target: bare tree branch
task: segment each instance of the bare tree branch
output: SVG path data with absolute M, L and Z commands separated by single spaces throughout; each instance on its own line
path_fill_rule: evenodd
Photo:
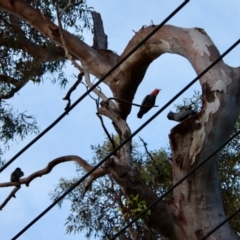
M 127 103 L 131 105 L 133 105 L 139 107 L 149 107 L 149 105 L 142 105 L 130 102 L 131 101 L 126 101 L 126 100 L 113 97 L 111 97 L 106 100 L 109 101 L 113 99 L 113 100 L 117 100 L 118 101 Z M 155 106 L 151 106 L 154 107 L 159 107 L 157 105 L 153 105 Z
M 85 73 L 81 72 L 78 74 L 78 76 L 77 80 L 73 85 L 68 91 L 66 95 L 63 99 L 63 100 L 67 100 L 68 102 L 65 108 L 66 112 L 68 110 L 71 105 L 71 100 L 70 98 L 71 94 L 77 87 L 81 82 L 82 80 L 82 78 L 84 74 Z
M 96 88 L 95 89 L 94 87 L 93 92 L 103 100 L 106 101 L 107 99 L 107 98 L 103 92 Z M 88 87 L 91 88 L 93 85 L 90 79 L 90 76 L 88 72 L 86 70 L 84 75 L 85 77 L 85 81 Z M 85 70 L 85 67 L 84 68 Z
M 107 169 L 105 169 L 101 168 L 101 171 L 95 171 L 91 174 L 90 178 L 86 181 L 85 185 L 85 189 L 84 190 L 83 195 L 89 190 L 92 184 L 96 179 L 105 175 L 108 173 Z
M 71 94 L 76 88 L 82 80 L 82 76 L 84 75 L 82 67 L 79 65 L 71 55 L 69 52 L 67 47 L 66 42 L 63 36 L 63 30 L 62 26 L 61 21 L 58 10 L 58 5 L 56 1 L 56 10 L 58 22 L 60 34 L 61 39 L 64 47 L 65 53 L 65 55 L 69 58 L 72 63 L 80 72 L 77 80 L 74 84 L 70 89 L 66 95 L 63 99 L 63 100 L 67 100 L 68 102 L 65 108 L 66 111 L 68 111 L 68 110 L 71 105 L 71 101 L 70 96 Z M 63 14 L 65 10 L 67 10 L 68 7 L 75 5 L 75 6 L 79 4 L 71 4 L 71 0 L 69 0 L 69 1 L 66 7 L 62 10 L 61 14 Z
M 92 93 L 88 93 L 88 95 L 91 99 L 95 101 L 96 105 L 96 109 L 100 108 L 99 107 L 99 96 L 98 98 L 94 98 L 91 94 Z M 85 87 L 88 92 L 89 88 L 86 83 L 82 82 L 81 82 Z M 97 88 L 101 91 L 99 85 Z
M 69 52 L 64 38 L 63 35 L 63 30 L 61 21 L 59 16 L 58 1 L 55 1 L 56 9 L 56 13 L 59 27 L 60 39 L 61 37 L 62 44 L 65 51 L 65 55 L 68 56 Z
M 96 114 L 100 120 L 100 121 L 105 133 L 107 136 L 113 147 L 113 148 L 117 147 L 115 145 L 115 143 L 113 139 L 109 133 L 104 123 L 102 116 L 98 113 L 96 113 Z M 93 91 L 97 94 L 98 98 L 98 99 L 94 99 L 89 93 L 89 96 L 94 100 L 95 100 L 97 109 L 98 111 L 99 107 L 99 98 L 103 98 L 105 99 L 106 97 L 102 92 L 99 86 L 97 87 L 99 88 L 95 88 Z M 89 74 L 86 73 L 85 77 L 86 85 L 87 83 L 89 88 L 90 87 L 94 84 L 91 83 Z M 95 90 L 97 91 L 94 91 Z
M 24 185 L 29 186 L 30 182 L 36 178 L 46 174 L 50 173 L 53 168 L 57 165 L 64 162 L 74 161 L 78 163 L 85 171 L 90 171 L 93 167 L 85 161 L 85 160 L 78 156 L 72 155 L 68 155 L 70 156 L 65 156 L 57 158 L 48 163 L 47 167 L 46 167 L 43 169 L 36 172 L 25 178 L 20 179 L 19 182 L 12 182 L 0 183 L 0 187 L 8 187 L 13 186 L 26 184 Z M 96 174 L 102 174 L 104 171 L 101 167 L 94 172 Z
M 4 207 L 12 197 L 15 198 L 16 198 L 15 194 L 19 189 L 20 191 L 20 185 L 17 186 L 13 189 L 9 195 L 5 200 L 0 206 L 0 210 L 2 210 Z
M 83 159 L 78 156 L 72 155 L 68 156 L 65 156 L 57 158 L 48 163 L 47 167 L 34 173 L 33 173 L 29 176 L 25 178 L 20 179 L 18 182 L 12 182 L 0 183 L 0 187 L 7 187 L 16 186 L 14 189 L 0 207 L 0 211 L 2 209 L 12 197 L 15 197 L 15 193 L 19 190 L 20 186 L 24 184 L 28 187 L 31 181 L 38 177 L 41 177 L 51 172 L 52 169 L 57 165 L 64 162 L 74 161 L 78 163 L 85 171 L 90 171 L 93 167 L 89 164 Z M 85 191 L 84 194 L 88 190 L 94 180 L 108 173 L 107 169 L 101 168 L 99 168 L 93 172 L 90 176 L 90 178 L 86 183 Z
M 147 145 L 147 144 L 139 135 L 140 142 L 141 140 L 143 144 L 146 152 L 152 161 L 154 166 L 156 169 L 159 175 L 161 173 L 158 167 L 157 166 L 153 156 L 152 155 L 148 150 Z

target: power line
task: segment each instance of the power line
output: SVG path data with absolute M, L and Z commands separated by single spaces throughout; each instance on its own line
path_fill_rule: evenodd
M 200 240 L 204 240 L 206 239 L 218 229 L 232 218 L 239 213 L 240 213 L 240 208 L 237 210 L 231 215 L 218 225 L 213 229 L 206 235 Z
M 142 45 L 152 36 L 180 10 L 191 0 L 186 0 L 178 7 L 160 24 L 148 35 L 138 44 L 124 57 L 111 69 L 101 78 L 94 84 L 77 100 L 68 108 L 68 110 L 63 113 L 51 124 L 43 131 L 29 143 L 23 148 L 5 164 L 0 168 L 0 173 L 5 169 L 15 160 L 24 152 L 37 141 L 50 130 L 68 114 L 75 106 L 79 103 L 105 79 L 116 69 L 125 61 Z
M 143 211 L 140 213 L 131 221 L 117 233 L 110 239 L 113 240 L 117 237 L 129 227 L 135 222 L 142 216 L 150 209 L 154 206 L 161 200 L 165 197 L 171 192 L 185 180 L 198 169 L 208 161 L 217 153 L 231 141 L 240 134 L 240 130 L 238 131 L 226 141 L 210 155 L 198 165 L 194 168 L 187 174 L 163 194 L 162 196 L 157 199 L 152 203 Z
M 69 193 L 82 182 L 88 177 L 98 168 L 108 159 L 130 140 L 148 124 L 155 118 L 163 111 L 176 99 L 184 92 L 190 87 L 201 77 L 210 69 L 216 64 L 225 56 L 235 47 L 240 43 L 240 39 L 239 39 L 217 59 L 204 70 L 195 78 L 184 88 L 169 101 L 158 111 L 143 124 L 133 133 L 110 153 L 102 160 L 96 165 L 78 181 L 71 187 L 66 191 L 48 207 L 40 214 L 33 220 L 23 229 L 12 239 L 16 239 L 36 222 L 43 216 L 53 207 L 60 201 Z

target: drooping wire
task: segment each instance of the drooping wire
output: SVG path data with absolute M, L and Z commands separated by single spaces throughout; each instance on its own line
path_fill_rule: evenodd
M 191 0 L 186 0 L 178 7 L 160 24 L 149 34 L 139 43 L 124 57 L 112 68 L 101 78 L 94 84 L 78 99 L 63 113 L 51 124 L 36 137 L 23 148 L 14 156 L 6 163 L 0 168 L 0 173 L 5 169 L 15 160 L 31 146 L 50 130 L 68 114 L 71 110 L 87 96 L 92 91 L 102 82 L 115 70 L 125 61 L 141 46 L 152 36 L 179 11 Z
M 200 240 L 204 240 L 206 239 L 218 229 L 232 218 L 239 213 L 240 213 L 240 208 L 237 210 L 222 222 L 214 228 L 206 235 Z
M 52 208 L 59 202 L 69 193 L 88 177 L 98 168 L 108 159 L 114 154 L 124 145 L 129 141 L 148 124 L 162 112 L 176 99 L 190 87 L 201 77 L 210 69 L 216 64 L 234 48 L 240 43 L 240 39 L 239 39 L 217 59 L 204 70 L 185 87 L 169 101 L 159 110 L 143 124 L 125 140 L 119 145 L 110 153 L 102 160 L 97 164 L 87 173 L 78 181 L 74 184 L 67 190 L 48 207 L 34 219 L 25 227 L 14 237 L 11 239 L 16 239 L 22 234 L 36 222 L 43 216 Z

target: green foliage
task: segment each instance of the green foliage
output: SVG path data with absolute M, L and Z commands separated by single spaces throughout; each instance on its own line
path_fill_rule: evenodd
M 10 98 L 26 84 L 29 80 L 36 84 L 41 84 L 44 80 L 49 80 L 53 83 L 58 83 L 61 87 L 65 87 L 68 81 L 64 68 L 67 63 L 64 50 L 49 39 L 41 34 L 26 22 L 11 14 L 0 11 L 0 49 L 1 56 L 0 61 L 0 123 L 1 131 L 0 136 L 1 142 L 5 146 L 0 148 L 0 157 L 6 149 L 10 147 L 10 142 L 14 139 L 22 139 L 29 134 L 38 132 L 35 118 L 25 113 L 19 113 L 6 103 L 6 99 Z M 83 39 L 83 35 L 84 29 L 88 30 L 92 27 L 91 16 L 91 12 L 92 8 L 87 6 L 86 0 L 71 0 L 72 6 L 67 7 L 69 0 L 43 0 L 25 1 L 32 7 L 39 10 L 51 21 L 56 23 L 57 10 L 60 14 L 64 8 L 65 10 L 61 16 L 62 27 L 75 34 L 78 38 Z M 1 100 L 5 99 L 5 103 Z
M 0 80 L 0 96 L 6 96 L 12 92 L 15 88 L 7 78 L 10 77 L 19 82 L 24 83 L 30 80 L 36 83 L 43 81 L 44 74 L 51 73 L 52 79 L 52 82 L 58 81 L 62 87 L 66 82 L 66 78 L 62 68 L 67 63 L 62 53 L 62 59 L 50 59 L 45 61 L 43 57 L 34 52 L 34 56 L 31 52 L 27 51 L 25 45 L 32 45 L 47 50 L 46 55 L 52 53 L 53 57 L 56 52 L 60 51 L 64 52 L 63 49 L 57 47 L 56 44 L 49 39 L 40 34 L 40 33 L 27 23 L 8 13 L 2 11 L 0 14 L 1 25 L 0 23 L 0 37 L 1 41 L 0 48 L 1 55 L 0 64 L 0 74 L 3 80 Z M 62 24 L 64 28 L 77 34 L 79 38 L 83 39 L 83 35 L 84 29 L 89 29 L 92 27 L 91 18 L 91 12 L 92 8 L 88 7 L 85 0 L 79 1 L 75 0 L 70 1 L 74 5 L 67 8 L 61 18 Z M 56 11 L 60 13 L 67 5 L 69 1 L 65 0 L 54 1 L 48 0 L 42 1 L 34 1 L 28 2 L 32 7 L 40 10 L 47 18 L 53 22 L 56 22 Z M 56 76 L 52 75 L 54 72 Z
M 133 217 L 146 208 L 146 203 L 143 201 L 139 201 L 138 196 L 133 196 L 127 200 L 118 185 L 108 176 L 105 176 L 96 180 L 88 191 L 84 195 L 84 184 L 81 185 L 74 189 L 64 200 L 69 200 L 71 204 L 70 213 L 66 220 L 66 229 L 67 233 L 78 233 L 84 229 L 86 232 L 86 237 L 89 238 L 93 236 L 103 239 L 111 239 L 113 232 L 117 232 L 119 230 Z M 171 162 L 168 158 L 167 152 L 163 149 L 156 151 L 152 151 L 151 153 L 155 160 L 154 163 L 147 153 L 141 151 L 142 147 L 141 144 L 133 143 L 132 158 L 134 165 L 138 169 L 142 176 L 146 181 L 156 192 L 160 193 L 164 192 L 171 183 L 171 171 L 166 170 L 171 168 Z M 161 239 L 159 235 L 153 232 L 143 224 L 143 219 L 140 219 L 132 226 L 131 231 L 132 234 L 138 234 L 140 238 L 138 239 L 149 240 Z M 88 162 L 94 165 L 104 158 L 109 152 L 113 150 L 113 146 L 107 139 L 102 145 L 90 146 L 93 151 L 93 160 Z M 77 165 L 76 165 L 79 178 L 69 179 L 71 180 L 61 179 L 59 184 L 51 194 L 53 200 L 75 183 L 85 172 Z M 123 240 L 131 239 L 129 231 L 124 232 L 119 238 Z M 119 145 L 119 138 L 114 136 L 115 145 Z M 150 215 L 151 211 L 149 211 L 144 217 Z M 166 181 L 166 186 L 162 181 L 162 180 Z M 150 174 L 146 174 L 148 170 Z M 155 177 L 155 183 L 151 185 L 154 181 Z
M 3 102 L 0 105 L 0 136 L 1 146 L 5 145 L 4 149 L 0 148 L 0 162 L 1 160 L 1 155 L 3 155 L 4 150 L 8 149 L 9 147 L 10 142 L 17 141 L 18 139 L 22 139 L 21 140 L 29 134 L 36 134 L 38 133 L 38 129 L 35 118 L 32 116 L 25 114 L 27 113 L 22 113 L 14 112 L 14 110 L 7 104 Z
M 70 213 L 66 221 L 67 233 L 77 233 L 84 229 L 86 232 L 86 238 L 93 236 L 103 239 L 111 239 L 112 233 L 119 230 L 135 216 L 141 212 L 147 207 L 145 202 L 138 199 L 138 195 L 126 199 L 117 184 L 108 176 L 104 176 L 94 182 L 90 190 L 84 195 L 84 185 L 81 185 L 70 193 L 67 198 L 71 204 Z M 133 143 L 132 158 L 134 166 L 138 169 L 143 179 L 159 196 L 172 186 L 172 170 L 170 153 L 168 149 L 163 149 L 146 152 L 139 143 Z M 222 196 L 227 215 L 231 214 L 239 207 L 240 191 L 239 185 L 240 183 L 240 149 L 239 144 L 240 136 L 224 148 L 219 165 L 219 172 L 221 180 L 221 186 Z M 148 240 L 161 239 L 159 235 L 153 232 L 144 225 L 143 220 L 152 213 L 149 211 L 143 218 L 138 220 L 137 223 L 133 224 L 132 228 L 122 234 L 119 239 L 130 239 L 130 231 L 132 235 L 139 234 L 139 239 L 144 239 Z M 94 155 L 92 163 L 94 165 L 105 157 L 113 148 L 112 144 L 107 140 L 101 145 L 91 146 Z M 71 180 L 61 179 L 60 183 L 51 195 L 53 199 L 67 189 L 79 179 L 75 178 Z M 239 218 L 234 218 L 230 223 L 234 231 L 240 235 L 239 226 Z M 84 174 L 83 170 L 77 166 L 77 171 L 80 176 Z M 117 146 L 119 139 L 115 137 L 115 143 Z M 173 196 L 169 195 L 166 201 Z
M 150 187 L 159 195 L 163 194 L 166 190 L 172 186 L 172 169 L 170 153 L 169 153 L 166 149 L 162 148 L 158 150 L 150 151 L 149 153 L 143 152 L 145 153 L 139 152 L 138 153 L 138 157 L 135 159 L 134 164 L 139 170 L 142 178 L 147 184 Z M 173 196 L 169 195 L 168 199 L 172 197 Z
M 126 199 L 125 203 L 122 208 L 119 208 L 119 209 L 122 213 L 124 218 L 131 219 L 132 219 L 137 215 L 144 211 L 147 207 L 146 201 L 140 200 L 139 199 L 139 195 L 137 194 L 136 196 L 132 196 L 132 195 L 127 199 Z M 144 219 L 148 217 L 151 213 L 151 210 L 148 210 L 145 215 L 144 215 L 140 218 Z
M 219 162 L 219 170 L 221 183 L 220 187 L 221 187 L 222 198 L 226 214 L 228 216 L 232 214 L 239 208 L 240 204 L 240 135 L 235 138 L 223 149 L 220 161 Z M 240 235 L 240 218 L 237 216 L 231 220 L 230 224 L 232 228 L 239 237 Z M 233 134 L 239 131 L 240 121 L 240 117 L 237 123 Z
M 202 104 L 202 96 L 200 92 L 198 91 L 194 91 L 193 97 L 189 98 L 191 99 L 185 98 L 183 100 L 183 102 L 184 103 L 175 105 L 175 108 L 179 111 L 180 111 L 191 106 L 191 109 L 197 112 L 199 112 L 201 110 Z

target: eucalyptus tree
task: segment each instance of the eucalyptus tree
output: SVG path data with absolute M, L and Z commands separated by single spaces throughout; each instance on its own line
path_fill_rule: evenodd
M 90 27 L 88 19 L 89 10 L 84 1 L 54 1 L 51 5 L 50 1 L 39 1 L 0 0 L 1 18 L 1 50 L 6 57 L 0 59 L 4 66 L 1 76 L 1 98 L 5 99 L 11 97 L 29 81 L 39 82 L 45 72 L 57 72 L 60 83 L 64 85 L 66 81 L 62 72 L 62 66 L 68 60 L 80 71 L 79 80 L 84 76 L 85 84 L 90 88 L 93 84 L 90 75 L 100 79 L 138 44 L 145 37 L 157 26 L 152 25 L 140 28 L 129 42 L 120 56 L 112 50 L 107 49 L 107 37 L 103 30 L 102 21 L 98 13 L 92 11 L 94 40 L 93 47 L 86 44 L 80 35 L 83 27 Z M 221 145 L 233 132 L 239 114 L 240 86 L 240 67 L 234 68 L 229 66 L 222 60 L 199 79 L 202 90 L 202 106 L 199 112 L 190 116 L 182 121 L 171 130 L 170 134 L 172 183 L 176 183 L 192 169 L 199 164 Z M 187 59 L 198 75 L 220 56 L 218 49 L 205 31 L 199 28 L 193 28 L 189 29 L 170 25 L 165 25 L 158 31 L 127 60 L 103 81 L 111 90 L 114 98 L 110 98 L 98 88 L 93 89 L 96 96 L 97 112 L 100 119 L 104 116 L 112 121 L 120 143 L 131 137 L 131 130 L 127 123 L 127 117 L 131 114 L 132 102 L 148 68 L 153 61 L 165 53 L 177 54 Z M 175 189 L 172 194 L 172 199 L 168 201 L 163 200 L 158 202 L 142 220 L 141 225 L 159 235 L 170 240 L 183 239 L 200 239 L 226 218 L 219 183 L 218 165 L 221 153 L 220 152 Z M 98 178 L 108 175 L 110 184 L 114 184 L 113 191 L 117 185 L 127 201 L 122 208 L 123 221 L 128 222 L 135 210 L 142 209 L 158 199 L 158 192 L 154 190 L 152 184 L 148 184 L 148 179 L 144 178 L 134 163 L 132 142 L 129 141 L 106 161 L 104 165 L 93 173 L 86 183 L 85 192 L 89 191 L 90 187 Z M 87 171 L 91 170 L 93 166 L 85 160 L 79 156 L 61 156 L 49 163 L 48 167 L 20 180 L 17 184 L 29 184 L 34 178 L 50 172 L 54 165 L 68 161 L 76 161 L 80 167 Z M 217 231 L 212 234 L 208 239 L 238 239 L 237 235 L 232 231 L 229 224 L 225 224 Z M 138 233 L 134 227 L 126 237 L 133 239 L 138 238 Z M 108 133 L 109 141 L 115 146 L 113 138 Z M 15 183 L 5 183 L 0 186 L 13 186 Z M 85 207 L 77 197 L 75 203 Z M 78 17 L 83 21 L 83 25 L 77 23 Z M 69 104 L 66 109 L 71 105 L 69 96 L 71 92 L 67 97 Z M 115 220 L 113 212 L 109 221 Z M 104 184 L 98 187 L 104 190 Z M 109 212 L 112 206 L 109 202 Z

